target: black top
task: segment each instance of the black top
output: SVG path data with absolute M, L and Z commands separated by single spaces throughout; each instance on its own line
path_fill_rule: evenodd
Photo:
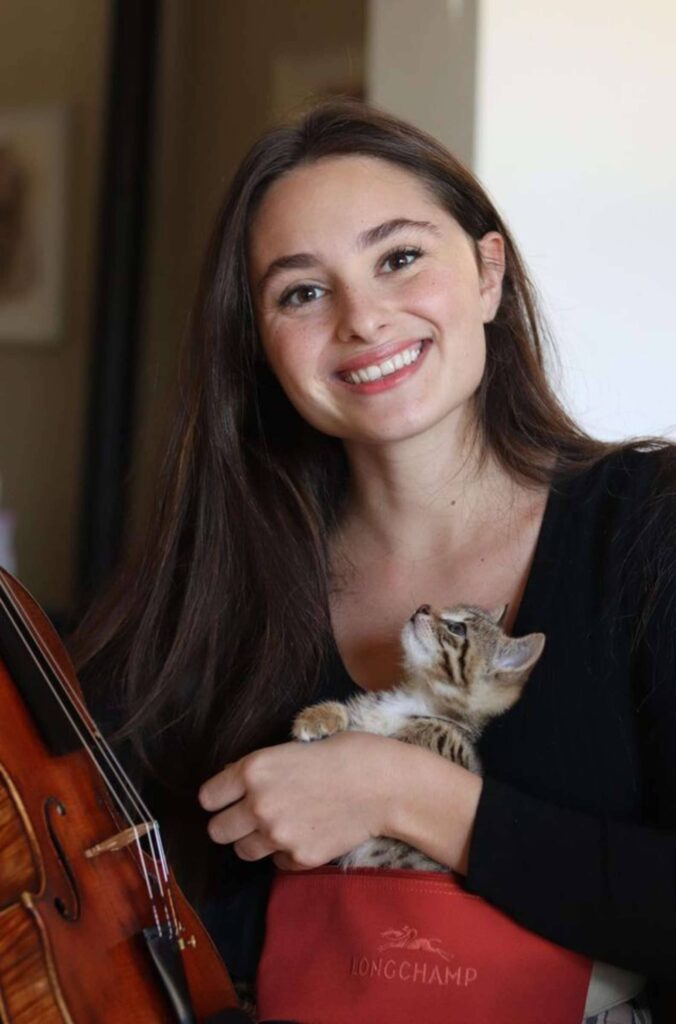
M 676 981 L 676 571 L 663 560 L 669 556 L 664 539 L 675 517 L 666 501 L 653 517 L 653 491 L 658 455 L 632 451 L 610 457 L 550 490 L 532 567 L 512 633 L 545 632 L 546 648 L 516 706 L 489 726 L 479 744 L 486 777 L 473 831 L 466 885 L 528 928 L 571 949 L 642 973 L 655 981 Z M 271 864 L 237 864 L 222 899 L 201 910 L 235 977 L 252 977 L 260 950 Z M 344 699 L 358 691 L 333 646 L 316 699 Z M 661 558 L 668 569 L 655 601 L 646 597 L 646 586 Z M 644 631 L 637 638 L 638 624 L 647 609 L 651 611 Z

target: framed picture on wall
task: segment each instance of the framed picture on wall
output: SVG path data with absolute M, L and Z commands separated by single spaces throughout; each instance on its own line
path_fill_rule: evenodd
M 47 107 L 0 108 L 0 343 L 35 344 L 55 344 L 63 333 L 66 212 L 67 109 L 64 105 Z

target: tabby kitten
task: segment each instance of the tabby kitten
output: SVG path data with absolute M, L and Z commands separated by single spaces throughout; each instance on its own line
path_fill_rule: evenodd
M 365 692 L 342 703 L 330 700 L 305 708 L 294 720 L 293 735 L 296 740 L 311 741 L 349 729 L 381 734 L 432 750 L 480 775 L 481 765 L 474 745 L 490 720 L 510 708 L 517 700 L 530 673 L 544 650 L 545 636 L 539 632 L 519 638 L 508 637 L 500 627 L 507 607 L 490 612 L 468 605 L 458 605 L 438 612 L 424 604 L 412 615 L 402 631 L 403 681 L 390 690 Z M 369 839 L 336 861 L 343 868 L 370 867 L 444 871 L 449 870 L 403 842 L 385 837 Z

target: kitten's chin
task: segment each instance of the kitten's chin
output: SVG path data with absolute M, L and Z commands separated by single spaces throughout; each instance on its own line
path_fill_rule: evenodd
M 428 620 L 416 616 L 407 622 L 402 632 L 401 637 L 405 668 L 410 671 L 414 671 L 429 667 L 434 660 L 436 649 L 436 642 Z

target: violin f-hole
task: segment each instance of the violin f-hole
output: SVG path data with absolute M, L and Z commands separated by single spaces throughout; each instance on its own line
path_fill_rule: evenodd
M 57 797 L 51 796 L 45 801 L 44 812 L 48 832 L 58 860 L 62 868 L 70 890 L 70 908 L 65 900 L 58 896 L 54 898 L 54 906 L 61 917 L 66 921 L 73 922 L 79 920 L 81 909 L 80 897 L 74 873 L 57 834 L 56 823 L 52 817 L 53 813 L 63 818 L 67 812 L 63 803 Z

